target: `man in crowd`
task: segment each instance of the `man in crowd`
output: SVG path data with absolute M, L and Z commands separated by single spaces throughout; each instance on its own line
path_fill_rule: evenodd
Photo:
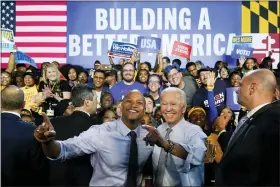
M 188 72 L 196 81 L 198 85 L 199 88 L 201 85 L 201 83 L 198 75 L 198 71 L 195 63 L 193 62 L 189 62 L 186 64 L 186 68 Z
M 193 97 L 198 87 L 194 78 L 190 76 L 187 76 L 183 77 L 180 68 L 177 64 L 173 64 L 175 65 L 170 65 L 165 68 L 164 73 L 165 76 L 168 80 L 171 85 L 171 86 L 180 88 L 180 89 L 184 91 L 186 96 L 187 107 L 190 108 L 192 107 L 192 103 Z
M 145 106 L 145 100 L 142 94 L 138 91 L 130 91 L 124 98 L 121 106 L 122 114 L 121 119 L 111 122 L 105 123 L 99 126 L 93 126 L 88 130 L 73 138 L 68 139 L 64 141 L 55 141 L 54 139 L 56 134 L 51 123 L 45 114 L 43 113 L 44 123 L 37 128 L 34 135 L 37 140 L 42 143 L 43 150 L 47 157 L 55 159 L 59 159 L 63 160 L 87 154 L 94 154 L 91 159 L 94 169 L 89 186 L 122 186 L 124 185 L 128 187 L 133 186 L 140 185 L 141 181 L 141 172 L 144 164 L 147 160 L 152 151 L 152 147 L 145 145 L 143 138 L 147 135 L 147 131 L 139 125 L 138 127 L 138 122 L 144 114 Z
M 106 82 L 108 85 L 110 90 L 117 82 L 117 72 L 114 70 L 111 71 L 109 71 L 105 73 L 106 75 Z
M 94 86 L 93 92 L 94 90 L 96 97 L 97 95 L 97 109 L 100 109 L 101 107 L 101 103 L 100 105 L 101 99 L 101 95 L 106 92 L 109 92 L 109 88 L 103 84 L 105 84 L 105 76 L 106 78 L 105 71 L 97 69 L 99 70 L 95 70 L 93 78 Z
M 72 137 L 77 136 L 84 131 L 88 130 L 94 123 L 90 116 L 96 112 L 96 95 L 93 94 L 92 90 L 89 86 L 80 84 L 74 87 L 71 92 L 72 98 L 72 103 L 75 108 L 73 113 L 69 116 L 63 116 L 51 119 L 51 122 L 57 133 L 56 138 L 58 140 L 65 140 Z M 90 162 L 90 155 L 85 155 L 80 157 L 71 159 L 64 162 L 57 161 L 51 162 L 51 170 L 50 174 L 51 178 L 51 185 L 55 186 L 59 185 L 68 186 L 86 186 L 89 184 L 92 174 L 92 168 Z
M 181 89 L 172 87 L 164 90 L 161 94 L 161 112 L 166 121 L 167 122 L 160 125 L 157 129 L 151 126 L 143 126 L 149 130 L 149 133 L 146 137 L 146 141 L 152 144 L 156 144 L 154 147 L 153 156 L 154 178 L 154 186 L 200 186 L 203 184 L 204 174 L 204 158 L 206 149 L 205 142 L 207 137 L 199 126 L 190 123 L 184 120 L 184 115 L 187 107 L 185 94 Z
M 230 138 L 216 174 L 216 181 L 217 185 L 228 186 L 279 186 L 279 143 L 280 107 L 279 103 L 275 102 L 271 104 L 274 98 L 276 83 L 275 77 L 272 72 L 266 69 L 261 69 L 250 72 L 243 77 L 239 89 L 236 91 L 238 95 L 238 103 L 247 108 L 249 112 L 240 120 L 235 131 Z M 217 119 L 217 123 L 221 128 L 221 131 L 229 119 L 222 115 Z
M 44 155 L 40 144 L 34 139 L 33 134 L 35 126 L 29 123 L 23 121 L 20 116 L 21 109 L 25 108 L 24 107 L 24 94 L 22 90 L 15 86 L 7 86 L 1 93 L 1 123 L 2 121 L 1 130 L 1 139 L 2 143 L 1 150 L 1 184 L 4 186 L 43 186 L 48 185 L 48 161 Z
M 201 86 L 196 92 L 194 95 L 193 100 L 193 106 L 199 106 L 201 107 L 208 112 L 208 108 L 209 108 L 207 91 L 206 86 L 207 88 L 207 78 L 210 73 L 212 70 L 211 69 L 206 67 L 199 70 L 198 73 L 202 85 Z M 213 90 L 214 93 L 215 105 L 216 106 L 218 111 L 220 112 L 226 105 L 225 94 L 226 96 L 226 85 L 224 81 L 222 80 L 216 80 Z
M 146 91 L 145 87 L 141 83 L 133 81 L 135 74 L 135 70 L 134 65 L 130 63 L 125 63 L 122 70 L 122 74 L 123 80 L 115 84 L 110 90 L 110 91 L 112 94 L 114 99 L 114 103 L 115 103 L 120 100 L 124 98 L 128 92 L 135 89 L 140 91 L 141 93 L 145 93 Z

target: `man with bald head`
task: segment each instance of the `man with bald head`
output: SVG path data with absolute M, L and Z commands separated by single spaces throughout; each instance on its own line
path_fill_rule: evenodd
M 25 122 L 21 119 L 20 112 L 24 107 L 24 94 L 22 90 L 15 86 L 10 85 L 6 87 L 1 93 L 1 123 L 2 121 L 1 130 L 1 141 L 3 142 L 1 148 L 1 176 L 3 186 L 43 186 L 48 185 L 47 177 L 48 169 L 47 160 L 43 153 L 41 146 L 36 140 L 33 136 L 33 134 L 35 127 L 34 125 Z
M 248 113 L 241 119 L 229 141 L 218 169 L 216 173 L 216 185 L 228 186 L 232 185 L 237 186 L 279 186 L 279 137 L 280 115 L 280 106 L 273 104 L 276 82 L 274 75 L 271 71 L 265 69 L 261 69 L 250 72 L 244 76 L 241 82 L 240 87 L 237 91 L 239 103 L 248 109 Z M 221 115 L 217 120 L 218 122 L 218 126 L 228 123 L 229 119 L 225 116 Z
M 143 140 L 147 133 L 149 132 L 137 124 L 142 117 L 145 111 L 145 100 L 142 94 L 138 91 L 132 90 L 123 99 L 121 107 L 122 115 L 121 119 L 105 123 L 99 126 L 92 126 L 89 130 L 85 131 L 78 136 L 62 141 L 55 141 L 55 132 L 49 120 L 45 114 L 43 114 L 44 123 L 38 127 L 34 133 L 35 138 L 40 142 L 41 142 L 45 155 L 50 158 L 63 160 L 87 154 L 92 154 L 91 162 L 94 169 L 89 186 L 139 186 L 141 182 L 141 173 L 144 165 L 152 151 L 152 146 L 146 146 Z

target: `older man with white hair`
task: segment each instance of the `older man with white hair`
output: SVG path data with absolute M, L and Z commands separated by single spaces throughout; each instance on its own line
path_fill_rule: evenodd
M 187 107 L 185 94 L 180 88 L 171 87 L 164 90 L 161 94 L 160 100 L 161 104 L 161 112 L 166 121 L 156 129 L 154 127 L 143 125 L 149 132 L 145 139 L 149 144 L 157 144 L 154 146 L 153 155 L 154 181 L 155 186 L 202 186 L 204 179 L 204 160 L 206 148 L 205 143 L 207 137 L 199 126 L 189 123 L 183 118 Z

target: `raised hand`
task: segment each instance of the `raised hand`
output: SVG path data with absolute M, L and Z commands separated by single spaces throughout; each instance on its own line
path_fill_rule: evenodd
M 210 72 L 207 76 L 207 90 L 208 88 L 212 90 L 214 89 L 214 87 L 215 83 L 217 78 L 215 76 L 215 72 Z
M 246 59 L 245 57 L 240 57 L 239 60 L 239 67 L 242 68 L 244 63 L 245 63 Z
M 36 128 L 34 132 L 34 136 L 36 139 L 38 141 L 42 143 L 48 142 L 49 141 L 54 140 L 56 133 L 49 119 L 45 113 L 42 113 L 43 121 L 43 123 Z

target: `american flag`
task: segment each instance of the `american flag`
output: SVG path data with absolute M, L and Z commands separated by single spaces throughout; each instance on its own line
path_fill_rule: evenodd
M 15 42 L 19 50 L 27 54 L 34 59 L 36 63 L 57 61 L 62 64 L 66 63 L 67 29 L 67 1 L 46 1 L 42 2 L 36 1 L 1 1 L 1 28 L 10 29 L 14 31 L 15 38 Z M 1 63 L 3 63 L 7 63 L 9 58 L 9 53 L 5 53 L 3 52 L 1 56 Z M 6 64 L 2 64 L 3 68 Z

